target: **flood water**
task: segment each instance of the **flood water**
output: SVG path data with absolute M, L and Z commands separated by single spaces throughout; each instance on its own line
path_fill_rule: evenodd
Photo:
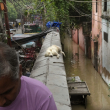
M 77 44 L 73 42 L 69 36 L 66 36 L 63 42 L 64 42 L 64 52 L 66 53 L 66 57 L 64 58 L 66 73 L 67 73 L 67 77 L 79 76 L 81 80 L 86 82 L 88 86 L 89 90 L 91 94 L 90 96 L 87 96 L 87 108 L 85 109 L 84 106 L 85 105 L 72 105 L 72 110 L 105 110 L 110 110 L 110 97 L 107 96 L 110 94 L 110 92 L 107 85 L 106 84 L 103 80 L 100 75 L 94 68 L 92 64 L 91 59 L 86 58 L 84 52 L 81 50 Z

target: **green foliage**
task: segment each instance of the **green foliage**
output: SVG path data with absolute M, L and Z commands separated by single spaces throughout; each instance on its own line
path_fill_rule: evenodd
M 69 7 L 69 15 L 72 16 L 79 16 L 81 17 L 76 17 L 72 18 L 70 17 L 70 25 L 72 28 L 72 25 L 71 24 L 74 23 L 74 27 L 79 28 L 80 24 L 83 22 L 91 21 L 91 17 L 92 5 L 90 2 L 70 2 L 69 5 L 70 3 L 71 7 Z M 83 0 L 86 1 L 92 1 L 90 0 Z M 76 0 L 79 1 L 81 0 Z
M 61 22 L 62 22 L 61 29 L 62 31 L 66 30 L 64 29 L 69 26 L 71 29 L 74 24 L 74 27 L 79 28 L 80 24 L 85 21 L 89 21 L 92 19 L 88 17 L 89 16 L 85 14 L 91 14 L 92 6 L 90 2 L 89 3 L 85 2 L 87 3 L 81 2 L 75 2 L 67 0 L 37 0 L 35 4 L 36 4 L 35 7 L 38 7 L 39 3 L 42 3 L 43 4 L 42 7 L 38 8 L 37 10 L 38 14 L 40 12 L 43 16 L 45 20 L 45 22 L 50 20 L 51 21 L 55 20 Z M 83 0 L 86 1 L 92 1 L 90 0 Z M 75 16 L 81 16 L 79 17 L 73 17 Z M 92 16 L 90 15 L 89 15 L 90 17 Z M 79 1 L 81 0 L 76 0 Z
M 35 14 L 35 15 L 39 14 L 37 15 L 42 15 L 44 24 L 46 24 L 47 21 L 55 21 L 53 20 L 57 21 L 62 22 L 61 28 L 61 32 L 62 31 L 66 30 L 64 29 L 69 27 L 72 28 L 74 24 L 74 27 L 79 28 L 80 24 L 85 21 L 89 21 L 91 20 L 91 14 L 92 6 L 90 2 L 89 3 L 85 2 L 78 2 L 66 0 L 16 0 L 19 4 L 22 4 L 22 9 L 18 6 L 19 5 L 15 3 L 14 0 L 10 0 L 14 2 L 15 5 L 13 6 L 15 7 L 17 6 L 18 8 L 16 9 L 20 10 L 18 9 L 22 10 L 20 12 L 21 12 L 27 17 L 28 15 L 28 18 Z M 92 1 L 90 0 L 82 0 L 85 1 Z M 79 17 L 74 17 L 76 16 L 81 16 Z M 90 15 L 86 15 L 86 14 L 90 14 Z M 76 1 L 81 1 L 79 0 L 78 0 Z M 18 12 L 18 14 L 19 14 L 19 10 Z M 17 14 L 13 15 L 14 16 Z M 11 14 L 10 17 L 11 19 Z
M 17 13 L 14 7 L 11 3 L 7 1 L 7 5 L 8 13 L 9 20 L 13 20 L 12 21 L 16 19 L 17 17 Z
M 27 16 L 28 14 L 28 10 L 25 10 L 24 15 Z
M 73 76 L 72 81 L 75 82 L 75 77 L 74 78 Z
M 12 19 L 11 16 L 11 14 L 15 13 L 14 14 L 13 16 L 14 18 L 13 19 L 18 18 L 19 20 L 21 18 L 21 14 L 25 16 L 27 16 L 30 12 L 31 14 L 30 9 L 32 9 L 33 4 L 35 0 L 7 0 L 7 4 L 9 12 L 9 19 Z M 12 12 L 14 13 L 12 13 L 10 12 Z M 11 10 L 12 11 L 10 11 L 10 10 Z

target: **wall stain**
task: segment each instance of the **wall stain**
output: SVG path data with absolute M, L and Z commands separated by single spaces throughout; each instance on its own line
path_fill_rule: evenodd
M 110 81 L 110 72 L 104 67 L 102 67 L 102 72 L 105 76 L 105 79 L 107 76 Z

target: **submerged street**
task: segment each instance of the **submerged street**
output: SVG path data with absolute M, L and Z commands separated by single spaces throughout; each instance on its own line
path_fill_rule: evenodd
M 110 110 L 110 37 L 110 13 L 109 0 L 100 1 L 100 0 L 59 0 L 0 0 L 0 46 L 1 50 L 0 55 L 1 60 L 0 63 L 1 67 L 0 68 L 1 73 L 0 74 L 0 110 L 30 110 L 35 108 L 38 110 L 42 109 L 43 110 Z M 36 80 L 40 81 L 39 83 L 34 81 Z M 14 78 L 19 80 L 13 81 Z M 25 84 L 26 83 L 27 87 L 23 87 Z M 41 81 L 44 85 L 40 84 Z M 21 93 L 22 89 L 24 94 Z M 25 78 L 23 80 L 22 75 Z M 44 92 L 45 89 L 48 92 Z M 28 78 L 30 77 L 33 79 Z
M 108 96 L 110 93 L 109 89 L 105 82 L 104 81 L 101 77 L 99 73 L 95 70 L 92 64 L 91 59 L 88 59 L 85 55 L 84 53 L 75 42 L 73 42 L 71 38 L 67 35 L 66 36 L 64 39 L 64 51 L 66 55 L 66 57 L 64 58 L 66 73 L 67 73 L 67 77 L 79 76 L 81 80 L 86 82 L 88 86 L 89 90 L 91 94 L 90 96 L 87 96 L 87 106 L 86 110 L 110 110 L 110 97 Z M 84 105 L 72 105 L 72 110 L 85 110 Z

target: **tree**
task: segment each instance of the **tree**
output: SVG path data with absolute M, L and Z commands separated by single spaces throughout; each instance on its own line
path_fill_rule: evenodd
M 15 21 L 17 17 L 17 12 L 14 7 L 11 3 L 7 1 L 8 16 L 10 21 Z
M 55 20 L 61 22 L 62 22 L 61 29 L 62 30 L 63 30 L 67 27 L 70 26 L 71 28 L 74 23 L 77 28 L 82 22 L 86 21 L 90 21 L 91 19 L 91 13 L 92 7 L 91 3 L 89 3 L 79 2 L 79 3 L 71 1 L 65 0 L 37 0 L 35 4 L 35 7 L 40 7 L 36 9 L 38 10 L 37 11 L 38 13 L 40 12 L 44 17 L 45 21 L 50 21 L 48 20 L 52 21 Z M 43 5 L 41 7 L 38 6 L 41 2 Z M 77 18 L 73 16 L 75 16 L 80 16 Z M 91 0 L 87 0 L 89 1 L 91 1 Z M 84 0 L 86 1 L 88 1 L 86 0 Z
M 78 28 L 79 26 L 82 22 L 86 22 L 89 21 L 90 22 L 92 18 L 91 14 L 92 10 L 92 4 L 89 2 L 84 2 L 86 3 L 82 2 L 68 2 L 70 6 L 69 9 L 69 15 L 71 16 L 70 19 L 70 25 L 72 29 L 73 23 L 75 27 Z M 86 1 L 92 1 L 90 0 L 83 0 Z M 77 16 L 73 18 L 72 17 L 72 16 Z M 81 0 L 76 0 L 79 1 Z
M 91 3 L 78 2 L 78 3 L 74 1 L 64 0 L 15 0 L 17 1 L 16 5 L 19 4 L 22 6 L 23 5 L 22 11 L 26 17 L 27 15 L 31 18 L 32 15 L 42 15 L 43 21 L 45 25 L 47 21 L 55 21 L 53 20 L 57 21 L 62 22 L 61 29 L 61 30 L 65 30 L 66 27 L 72 27 L 73 23 L 77 28 L 82 22 L 86 21 L 90 21 L 91 19 L 91 13 L 92 7 Z M 90 0 L 83 0 L 86 1 L 92 1 Z M 9 0 L 12 1 L 14 2 L 14 0 Z M 79 16 L 80 17 L 75 17 L 75 16 Z M 81 0 L 76 0 L 79 1 Z

